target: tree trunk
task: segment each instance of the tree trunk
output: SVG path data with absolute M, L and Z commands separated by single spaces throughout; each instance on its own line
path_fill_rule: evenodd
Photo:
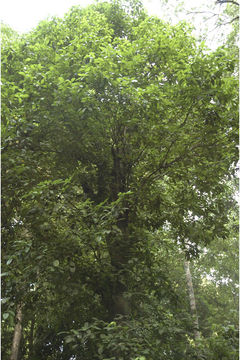
M 190 303 L 190 307 L 193 320 L 194 337 L 196 341 L 197 340 L 200 339 L 199 325 L 198 320 L 196 305 L 194 291 L 193 287 L 192 278 L 190 270 L 190 266 L 189 261 L 185 259 L 184 264 L 185 272 L 186 276 L 187 286 L 189 294 Z
M 33 352 L 33 348 L 34 332 L 35 321 L 35 317 L 33 314 L 33 317 L 31 321 L 30 331 L 29 336 L 29 354 L 28 356 L 29 360 L 32 360 Z
M 109 310 L 110 315 L 113 320 L 117 315 L 129 315 L 131 311 L 130 305 L 124 294 L 127 290 L 127 285 L 122 283 L 121 278 L 127 279 L 126 267 L 128 262 L 130 258 L 130 247 L 129 240 L 127 232 L 127 224 L 123 225 L 118 223 L 118 227 L 121 231 L 122 234 L 118 238 L 114 239 L 109 239 L 108 244 L 108 248 L 111 261 L 112 269 L 112 274 L 114 279 L 113 284 L 111 291 L 111 298 Z
M 113 236 L 111 233 L 107 240 L 108 251 L 111 260 L 112 270 L 112 274 L 114 279 L 110 293 L 111 298 L 108 305 L 108 309 L 111 319 L 113 319 L 118 315 L 129 315 L 131 311 L 131 307 L 129 301 L 124 294 L 127 290 L 126 280 L 125 284 L 122 283 L 121 278 L 127 279 L 127 276 L 126 267 L 131 257 L 131 253 L 133 244 L 129 236 L 128 220 L 129 214 L 129 205 L 127 199 L 123 205 L 125 209 L 116 220 L 116 224 L 119 230 L 119 234 Z M 130 171 L 124 161 L 124 146 L 121 142 L 121 144 L 112 148 L 112 156 L 113 162 L 112 175 L 111 194 L 110 198 L 112 202 L 118 200 L 119 193 L 123 193 L 128 190 L 127 183 L 127 178 Z
M 22 304 L 18 304 L 17 306 L 16 315 L 16 325 L 15 325 L 13 338 L 12 345 L 10 360 L 18 360 L 18 356 L 19 352 L 21 339 L 22 333 L 22 316 L 23 318 L 22 311 Z

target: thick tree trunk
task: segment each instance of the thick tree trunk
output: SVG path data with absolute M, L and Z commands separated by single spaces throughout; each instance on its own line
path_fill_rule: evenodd
M 194 337 L 196 341 L 197 340 L 200 339 L 199 325 L 198 320 L 196 305 L 195 297 L 194 292 L 193 286 L 191 273 L 190 270 L 190 266 L 189 261 L 185 259 L 184 264 L 185 271 L 187 284 L 188 291 L 189 295 L 190 303 L 190 307 L 193 320 Z
M 119 216 L 116 222 L 116 224 L 119 230 L 119 234 L 115 235 L 110 235 L 107 241 L 108 249 L 112 267 L 114 280 L 113 285 L 110 291 L 111 293 L 111 297 L 108 308 L 111 319 L 118 315 L 128 315 L 131 311 L 129 302 L 124 295 L 127 290 L 127 286 L 120 281 L 120 277 L 127 279 L 126 267 L 131 257 L 132 240 L 130 241 L 128 224 L 129 210 L 129 205 L 127 201 L 124 205 L 125 209 Z M 116 146 L 117 147 L 112 147 L 112 152 L 113 166 L 112 171 L 111 198 L 112 201 L 117 201 L 119 193 L 123 193 L 127 191 L 127 176 L 129 175 L 129 171 L 126 167 L 124 160 L 124 149 Z
M 16 315 L 16 325 L 15 325 L 13 338 L 12 345 L 10 360 L 18 360 L 18 356 L 19 352 L 21 339 L 22 333 L 22 316 L 23 318 L 22 309 L 22 304 L 18 304 L 17 306 Z
M 129 315 L 131 311 L 129 302 L 124 295 L 127 290 L 127 286 L 122 283 L 121 279 L 125 278 L 125 284 L 127 278 L 126 267 L 128 262 L 130 258 L 130 251 L 131 251 L 129 242 L 128 231 L 127 233 L 128 228 L 127 221 L 125 224 L 118 222 L 118 227 L 121 231 L 122 235 L 117 238 L 113 239 L 109 239 L 108 247 L 113 271 L 114 279 L 113 286 L 111 290 L 111 296 L 112 298 L 110 304 L 109 312 L 112 319 L 118 315 Z

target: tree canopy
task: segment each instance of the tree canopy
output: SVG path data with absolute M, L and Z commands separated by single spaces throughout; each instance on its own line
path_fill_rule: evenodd
M 212 52 L 203 45 L 199 45 L 191 33 L 191 28 L 185 21 L 173 26 L 157 18 L 147 16 L 139 2 L 126 3 L 115 1 L 109 3 L 97 3 L 86 8 L 74 7 L 62 18 L 54 18 L 41 22 L 34 30 L 20 37 L 3 25 L 2 66 L 2 185 L 2 240 L 4 357 L 9 357 L 17 309 L 21 309 L 23 326 L 20 353 L 20 359 L 82 359 L 202 359 L 218 359 L 211 341 L 212 329 L 206 328 L 205 318 L 199 323 L 205 336 L 211 338 L 207 343 L 208 355 L 195 346 L 184 281 L 183 257 L 193 258 L 213 241 L 233 244 L 229 223 L 234 201 L 230 183 L 235 174 L 237 159 L 237 83 L 235 72 L 237 60 L 228 47 L 221 47 Z M 199 296 L 206 297 L 200 281 L 201 266 L 198 270 Z M 206 294 L 207 301 L 212 302 L 211 295 Z M 234 345 L 232 355 L 237 359 Z

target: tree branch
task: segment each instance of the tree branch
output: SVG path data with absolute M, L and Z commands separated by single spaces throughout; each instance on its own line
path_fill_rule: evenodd
M 212 12 L 207 10 L 204 11 L 187 11 L 187 15 L 198 14 L 211 14 L 213 16 L 217 16 L 220 14 Z
M 223 24 L 224 25 L 230 24 L 237 20 L 239 20 L 239 15 L 237 16 L 230 21 Z
M 207 145 L 203 144 L 197 144 L 193 146 L 189 149 L 187 150 L 186 148 L 186 151 L 171 161 L 165 164 L 163 160 L 160 165 L 153 171 L 147 176 L 144 178 L 141 186 L 144 186 L 149 179 L 150 179 L 161 170 L 166 170 L 171 167 L 175 163 L 184 159 L 186 159 L 186 154 L 189 154 L 193 152 L 193 150 L 197 149 L 198 148 L 203 148 L 207 146 L 209 147 L 212 146 L 216 145 L 217 141 L 216 141 L 211 144 Z M 169 153 L 169 148 L 168 151 Z M 189 145 L 191 145 L 190 143 Z M 171 145 L 172 147 L 172 144 Z M 165 157 L 166 159 L 166 156 Z
M 215 2 L 221 5 L 225 3 L 229 3 L 233 4 L 237 6 L 239 6 L 239 3 L 233 0 L 218 0 Z

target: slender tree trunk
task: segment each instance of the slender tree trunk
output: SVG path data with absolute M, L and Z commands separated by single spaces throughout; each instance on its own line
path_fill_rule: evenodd
M 18 360 L 18 356 L 19 352 L 21 339 L 22 333 L 22 316 L 23 318 L 22 309 L 22 304 L 18 304 L 17 306 L 16 315 L 16 325 L 15 325 L 13 338 L 12 345 L 10 360 Z
M 33 317 L 31 321 L 30 331 L 29 336 L 29 354 L 28 356 L 29 360 L 32 360 L 33 351 L 33 347 L 34 331 L 35 321 L 35 317 L 33 314 Z
M 200 338 L 199 325 L 197 313 L 195 298 L 193 286 L 191 273 L 190 270 L 190 266 L 189 261 L 185 259 L 184 264 L 185 271 L 187 284 L 188 291 L 189 295 L 190 303 L 190 307 L 193 320 L 194 332 L 194 336 L 195 340 L 201 339 Z

